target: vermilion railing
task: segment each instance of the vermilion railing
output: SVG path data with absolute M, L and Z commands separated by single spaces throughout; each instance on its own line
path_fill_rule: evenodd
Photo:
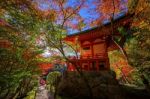
M 92 55 L 89 54 L 85 56 L 81 56 L 78 58 L 74 56 L 70 57 L 69 58 L 71 62 L 72 60 L 72 63 L 69 63 L 67 64 L 69 72 L 70 71 L 75 71 L 75 67 L 74 64 L 78 65 L 84 70 L 88 70 L 88 71 L 92 70 L 96 70 L 97 71 L 101 69 L 101 70 L 105 69 L 109 69 L 109 61 L 107 56 L 105 55 L 107 54 L 101 53 L 97 53 L 99 54 L 95 54 L 92 58 Z M 93 69 L 93 65 L 94 67 L 96 69 Z
M 70 56 L 69 59 L 91 59 L 101 58 L 105 58 L 106 56 L 106 55 L 102 53 L 97 53 L 99 54 L 95 54 L 92 58 L 92 55 L 91 54 L 83 55 L 85 56 L 81 55 L 83 56 L 79 56 L 79 58 L 78 58 L 75 56 Z

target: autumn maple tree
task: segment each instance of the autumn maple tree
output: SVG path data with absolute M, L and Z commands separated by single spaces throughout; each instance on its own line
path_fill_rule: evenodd
M 37 24 L 41 18 L 41 11 L 37 8 L 36 4 L 28 0 L 24 0 L 20 1 L 16 0 L 9 0 L 5 1 L 0 1 L 0 41 L 7 41 L 6 44 L 10 42 L 10 46 L 6 47 L 0 47 L 0 61 L 1 59 L 0 66 L 0 98 L 6 99 L 7 97 L 8 99 L 12 98 L 14 99 L 23 97 L 36 87 L 37 87 L 37 83 L 38 81 L 36 76 L 40 75 L 39 74 L 39 70 L 37 66 L 36 55 L 40 54 L 42 52 L 36 45 L 35 39 L 37 36 L 38 27 Z
M 148 0 L 131 0 L 128 5 L 129 5 L 129 12 L 130 10 L 132 14 L 134 11 L 134 14 L 132 26 L 134 37 L 127 43 L 128 47 L 127 51 L 129 59 L 129 63 L 136 68 L 140 75 L 144 75 L 146 79 L 150 80 L 149 71 L 150 68 L 149 63 L 149 47 L 150 27 L 149 29 L 150 23 L 150 15 L 147 13 L 149 13 L 150 3 Z

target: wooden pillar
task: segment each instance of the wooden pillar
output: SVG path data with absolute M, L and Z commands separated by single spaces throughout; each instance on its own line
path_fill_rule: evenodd
M 109 59 L 108 54 L 108 49 L 109 45 L 108 47 L 109 43 L 110 37 L 106 37 L 105 42 L 105 49 L 106 47 L 105 52 L 106 56 L 105 54 L 106 60 L 105 64 L 106 62 L 106 68 L 109 69 L 110 69 Z
M 106 66 L 108 67 L 106 67 L 109 71 L 110 67 L 109 58 L 107 57 L 106 62 Z
M 82 72 L 83 69 L 82 66 L 82 62 L 80 60 L 78 64 Z
M 88 62 L 88 71 L 90 71 L 90 65 L 91 65 L 89 61 Z
M 80 40 L 79 45 L 80 58 L 78 59 L 82 59 L 83 52 L 82 51 L 82 42 Z
M 106 54 L 106 61 L 105 59 L 106 64 L 106 68 L 109 69 L 110 69 L 109 59 L 108 55 L 108 51 Z
M 94 56 L 94 51 L 93 46 L 93 42 L 91 42 L 91 49 L 92 59 Z
M 96 68 L 98 72 L 100 69 L 98 60 L 96 60 Z

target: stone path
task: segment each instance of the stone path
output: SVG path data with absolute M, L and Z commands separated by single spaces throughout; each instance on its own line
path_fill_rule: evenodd
M 39 86 L 39 87 L 36 94 L 36 99 L 55 99 L 53 97 L 48 91 L 45 87 L 45 85 L 41 86 Z

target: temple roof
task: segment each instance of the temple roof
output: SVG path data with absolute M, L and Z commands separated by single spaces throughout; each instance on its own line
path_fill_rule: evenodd
M 71 34 L 67 35 L 67 37 L 78 36 L 76 35 L 82 34 L 89 33 L 89 32 L 100 28 L 106 26 L 110 26 L 111 24 L 111 22 L 109 21 L 101 25 L 94 27 L 91 28 L 83 31 L 78 32 Z M 114 23 L 116 23 L 121 20 L 127 18 L 131 17 L 133 15 L 126 14 L 122 14 L 124 15 L 119 16 L 114 19 Z

